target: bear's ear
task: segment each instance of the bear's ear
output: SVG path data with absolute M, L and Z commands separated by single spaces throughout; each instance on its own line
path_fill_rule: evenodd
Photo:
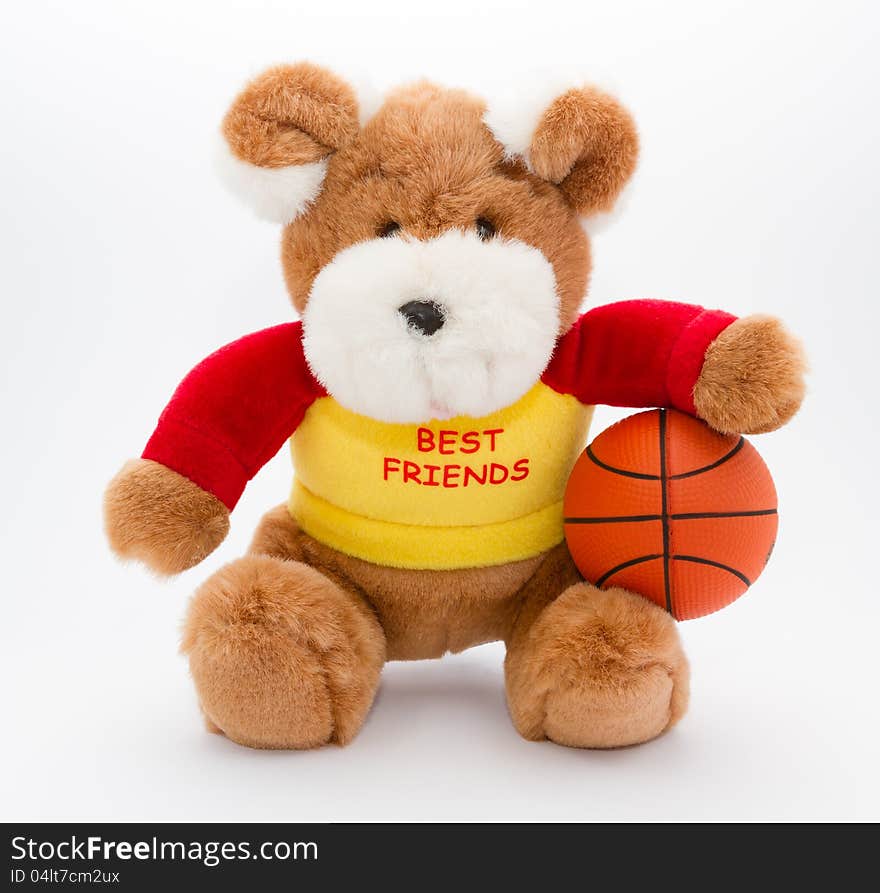
M 527 102 L 519 104 L 514 114 L 490 107 L 484 119 L 509 156 L 521 158 L 534 174 L 558 186 L 574 210 L 585 216 L 610 211 L 622 189 L 635 170 L 638 153 L 638 136 L 632 117 L 616 99 L 592 87 L 572 88 L 540 102 L 529 111 Z
M 353 88 L 333 73 L 310 63 L 272 67 L 249 83 L 234 101 L 225 117 L 221 128 L 224 141 L 218 167 L 227 186 L 265 219 L 286 224 L 303 212 L 319 193 L 326 170 L 328 156 L 354 139 L 359 131 L 357 98 Z

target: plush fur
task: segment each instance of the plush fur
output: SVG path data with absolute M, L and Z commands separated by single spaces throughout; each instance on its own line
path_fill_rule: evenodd
M 638 154 L 638 137 L 632 118 L 615 99 L 593 88 L 571 90 L 554 100 L 543 116 L 534 135 L 530 149 L 531 165 L 538 175 L 558 185 L 562 193 L 579 213 L 584 215 L 611 211 L 618 195 L 635 170 Z
M 536 91 L 509 108 L 490 108 L 484 119 L 496 137 L 505 147 L 508 157 L 520 157 L 537 176 L 558 185 L 571 204 L 583 215 L 610 212 L 620 192 L 635 170 L 638 153 L 638 139 L 633 119 L 614 98 L 591 87 L 574 88 L 558 92 Z
M 373 699 L 385 656 L 384 635 L 373 613 L 356 593 L 346 592 L 316 570 L 300 563 L 263 556 L 248 556 L 226 566 L 205 582 L 194 596 L 186 619 L 182 650 L 187 653 L 203 711 L 214 727 L 239 743 L 260 748 L 308 748 L 331 742 L 344 744 L 357 732 Z
M 222 124 L 222 131 L 232 151 L 238 158 L 260 167 L 277 168 L 315 161 L 342 147 L 356 137 L 359 125 L 358 102 L 354 90 L 342 80 L 326 70 L 308 63 L 280 66 L 269 69 L 245 87 L 233 103 Z
M 464 92 L 420 83 L 392 92 L 374 113 L 367 113 L 344 80 L 311 64 L 275 67 L 252 82 L 234 102 L 223 124 L 227 166 L 238 193 L 284 226 L 281 261 L 293 304 L 305 317 L 305 347 L 297 323 L 252 335 L 199 365 L 180 387 L 141 460 L 126 466 L 107 488 L 106 529 L 114 551 L 170 574 L 194 565 L 222 540 L 244 483 L 279 447 L 323 391 L 306 366 L 305 355 L 327 387 L 358 412 L 406 421 L 466 411 L 479 415 L 523 392 L 540 374 L 556 336 L 571 335 L 551 361 L 544 378 L 559 391 L 590 403 L 599 370 L 620 372 L 621 402 L 634 405 L 622 357 L 635 350 L 645 405 L 675 405 L 698 414 L 720 431 L 767 431 L 789 419 L 802 399 L 804 362 L 798 345 L 776 320 L 754 317 L 732 323 L 730 315 L 685 305 L 632 308 L 633 325 L 593 344 L 593 324 L 573 330 L 590 274 L 590 247 L 580 218 L 610 210 L 635 166 L 639 146 L 632 119 L 616 100 L 590 87 L 544 92 L 513 117 Z M 344 554 L 304 533 L 283 505 L 264 516 L 247 556 L 220 570 L 197 591 L 190 606 L 183 640 L 208 728 L 252 747 L 302 748 L 350 741 L 366 717 L 385 659 L 428 659 L 497 639 L 507 643 L 506 686 L 511 717 L 523 737 L 581 747 L 614 747 L 646 741 L 674 725 L 687 707 L 688 669 L 672 618 L 636 594 L 584 584 L 564 544 L 522 561 L 450 570 L 414 570 L 375 564 Z M 394 307 L 427 297 L 450 310 L 445 340 L 419 342 Z M 477 240 L 477 220 L 488 220 L 496 230 L 493 241 Z M 184 468 L 194 449 L 200 460 Z M 253 387 L 241 394 L 243 376 Z
M 391 93 L 356 140 L 331 157 L 322 190 L 308 214 L 296 219 L 283 233 L 282 258 L 286 280 L 297 310 L 304 311 L 317 275 L 340 253 L 356 243 L 375 238 L 390 221 L 400 225 L 402 237 L 426 241 L 453 229 L 474 233 L 477 218 L 484 217 L 494 224 L 499 239 L 515 240 L 538 250 L 552 267 L 559 301 L 559 333 L 573 323 L 584 295 L 590 267 L 589 244 L 576 216 L 556 187 L 529 173 L 522 161 L 506 162 L 504 150 L 483 122 L 484 103 L 462 91 L 446 90 L 423 83 Z
M 614 203 L 613 207 L 608 211 L 597 211 L 581 218 L 581 225 L 590 239 L 602 234 L 612 228 L 616 222 L 626 214 L 634 189 L 633 185 L 635 181 L 631 181 L 623 187 Z
M 715 429 L 724 433 L 762 433 L 774 430 L 786 423 L 799 409 L 805 394 L 804 376 L 807 364 L 802 345 L 774 317 L 755 315 L 738 320 L 721 333 L 708 349 L 700 376 L 694 389 L 694 401 L 697 413 Z
M 285 504 L 267 513 L 256 532 L 250 552 L 303 562 L 317 568 L 336 583 L 367 598 L 379 617 L 386 637 L 389 660 L 411 660 L 437 658 L 448 652 L 458 652 L 475 645 L 504 638 L 516 611 L 515 598 L 546 558 L 541 556 L 500 566 L 441 571 L 411 570 L 381 566 L 343 554 L 306 535 L 292 519 Z
M 560 328 L 554 271 L 541 252 L 521 242 L 498 238 L 482 242 L 476 232 L 449 231 L 426 242 L 400 235 L 363 241 L 339 253 L 316 277 L 303 317 L 304 349 L 309 365 L 323 386 L 346 408 L 386 422 L 415 422 L 465 415 L 482 417 L 513 403 L 535 384 L 548 363 Z M 429 337 L 411 329 L 397 308 L 412 300 L 431 300 L 442 306 L 447 316 L 444 326 Z
M 585 582 L 571 586 L 535 616 L 521 615 L 510 638 L 505 666 L 508 701 L 515 725 L 523 736 L 532 740 L 548 738 L 562 744 L 578 747 L 608 748 L 647 741 L 674 725 L 686 711 L 688 692 L 688 667 L 672 617 L 641 597 L 620 589 L 599 590 Z
M 354 90 L 335 75 L 308 63 L 290 66 L 278 66 L 266 72 L 249 84 L 236 99 L 225 118 L 222 127 L 224 143 L 217 155 L 217 169 L 229 189 L 252 207 L 258 215 L 273 222 L 288 223 L 305 210 L 317 197 L 326 172 L 326 157 L 353 139 L 359 127 L 359 107 Z
M 305 211 L 318 195 L 327 169 L 327 162 L 323 160 L 274 168 L 258 166 L 242 160 L 233 154 L 226 142 L 219 144 L 215 159 L 215 163 L 218 174 L 231 193 L 250 206 L 258 216 L 270 222 L 287 224 Z
M 121 558 L 139 560 L 160 575 L 177 574 L 199 563 L 223 541 L 229 529 L 229 510 L 220 500 L 183 476 L 159 463 L 142 459 L 128 461 L 107 487 L 104 502 L 105 531 L 112 548 Z
M 534 559 L 500 567 L 444 572 L 409 571 L 385 568 L 342 555 L 303 534 L 282 505 L 266 515 L 254 539 L 250 556 L 230 564 L 207 581 L 194 596 L 187 618 L 183 648 L 188 653 L 201 704 L 210 728 L 248 746 L 302 748 L 330 742 L 345 743 L 359 727 L 374 696 L 383 659 L 425 659 L 501 638 L 509 642 L 506 669 L 509 707 L 515 723 L 525 737 L 584 747 L 612 747 L 649 739 L 674 724 L 684 712 L 687 698 L 687 667 L 672 618 L 645 600 L 622 590 L 600 591 L 581 582 L 564 545 Z
M 569 81 L 535 79 L 516 86 L 487 104 L 483 119 L 495 138 L 504 148 L 506 157 L 511 160 L 522 160 L 532 172 L 530 150 L 535 134 L 547 110 L 557 97 L 566 93 L 574 86 Z

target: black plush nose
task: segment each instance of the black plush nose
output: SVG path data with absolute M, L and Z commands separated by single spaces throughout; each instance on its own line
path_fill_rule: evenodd
M 398 308 L 398 312 L 405 318 L 409 326 L 426 336 L 430 336 L 434 334 L 444 325 L 446 318 L 443 308 L 433 301 L 422 301 L 414 300 L 406 303 Z

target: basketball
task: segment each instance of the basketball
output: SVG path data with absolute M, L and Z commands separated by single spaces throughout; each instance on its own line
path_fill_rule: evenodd
M 716 612 L 744 594 L 765 567 L 775 540 L 778 522 L 776 489 L 767 467 L 754 447 L 741 436 L 719 434 L 697 419 L 677 411 L 660 409 L 634 414 L 600 433 L 580 456 L 570 476 L 564 500 L 565 534 L 570 552 L 583 577 L 600 588 L 623 587 L 651 600 L 682 621 Z

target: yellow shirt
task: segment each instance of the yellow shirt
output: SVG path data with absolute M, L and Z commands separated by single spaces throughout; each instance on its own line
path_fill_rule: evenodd
M 296 477 L 290 500 L 290 513 L 308 535 L 346 554 L 385 566 L 437 570 L 502 564 L 531 557 L 554 546 L 563 540 L 562 498 L 571 469 L 585 445 L 593 409 L 539 382 L 515 404 L 482 418 L 462 417 L 419 425 L 383 423 L 349 411 L 328 396 L 314 401 L 290 442 Z

